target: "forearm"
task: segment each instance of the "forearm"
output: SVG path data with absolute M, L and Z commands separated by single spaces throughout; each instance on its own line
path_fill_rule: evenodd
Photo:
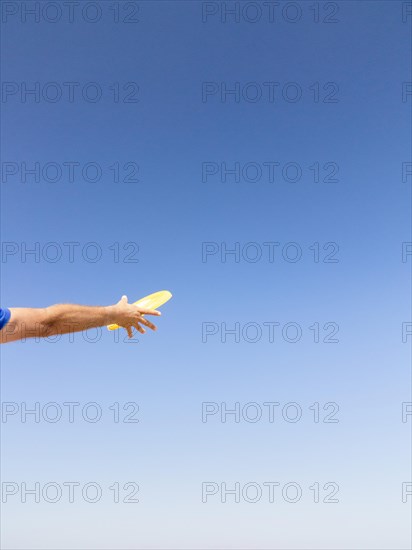
M 104 326 L 114 322 L 115 316 L 115 306 L 88 306 L 69 304 L 57 304 L 49 307 L 45 309 L 45 324 L 49 335 L 58 334 L 63 334 L 82 331 L 91 328 Z

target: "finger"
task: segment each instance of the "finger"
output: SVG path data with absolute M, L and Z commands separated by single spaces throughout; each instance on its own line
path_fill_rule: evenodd
M 131 326 L 130 326 L 126 327 L 126 328 L 128 335 L 128 336 L 130 339 L 133 338 L 133 334 Z
M 150 315 L 160 316 L 161 314 L 161 312 L 154 310 L 143 308 L 138 307 L 138 309 L 141 314 Z
M 143 324 L 148 327 L 152 329 L 152 330 L 156 330 L 156 326 L 152 323 L 143 317 L 142 316 L 139 320 L 139 323 Z
M 123 295 L 121 299 L 121 302 L 124 303 L 128 303 L 128 299 L 126 295 Z
M 142 327 L 136 322 L 136 323 L 133 324 L 133 325 L 140 333 L 144 334 L 146 332 L 144 328 Z

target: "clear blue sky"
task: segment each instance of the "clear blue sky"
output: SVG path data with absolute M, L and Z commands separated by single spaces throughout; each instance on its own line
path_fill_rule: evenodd
M 18 403 L 18 413 L 3 416 L 3 480 L 19 484 L 19 492 L 3 505 L 2 545 L 6 548 L 364 548 L 410 548 L 410 501 L 402 504 L 402 483 L 410 481 L 410 417 L 402 424 L 402 402 L 410 402 L 410 337 L 402 344 L 402 323 L 411 323 L 410 256 L 402 263 L 402 242 L 410 242 L 410 175 L 401 176 L 410 158 L 411 78 L 411 16 L 406 2 L 278 3 L 273 14 L 266 3 L 225 2 L 101 2 L 96 3 L 101 13 L 74 8 L 72 23 L 65 3 L 40 3 L 39 21 L 23 10 L 36 3 L 2 2 L 2 54 L 1 305 L 42 307 L 59 302 L 111 304 L 125 292 L 132 301 L 157 290 L 169 289 L 175 296 L 164 308 L 158 331 L 130 343 L 117 342 L 107 330 L 68 340 L 14 344 L 1 348 L 2 402 Z M 220 491 L 202 504 L 202 486 L 202 482 L 243 486 L 249 482 L 299 483 L 303 498 L 294 505 L 284 499 L 221 503 Z M 218 413 L 202 421 L 202 402 L 236 404 L 275 402 L 299 403 L 303 418 L 294 424 L 282 418 L 220 423 Z M 21 484 L 76 481 L 99 483 L 103 490 L 101 502 L 21 502 Z M 104 412 L 100 422 L 74 421 L 21 420 L 22 402 L 32 409 L 35 405 L 97 402 Z M 113 503 L 112 483 L 139 483 L 139 504 Z M 339 483 L 338 503 L 313 503 L 313 483 Z M 138 423 L 114 423 L 112 404 L 138 403 Z M 337 423 L 313 423 L 313 404 L 338 403 Z M 338 327 L 335 344 L 322 342 Z M 225 14 L 223 9 L 238 5 L 238 15 Z M 318 322 L 320 343 L 313 340 Z M 293 330 L 303 331 L 295 344 Z

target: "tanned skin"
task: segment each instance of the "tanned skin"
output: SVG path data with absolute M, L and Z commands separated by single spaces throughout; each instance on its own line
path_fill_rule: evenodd
M 6 343 L 28 338 L 43 338 L 51 336 L 83 331 L 92 328 L 115 324 L 125 328 L 130 339 L 133 337 L 133 327 L 143 334 L 147 331 L 142 325 L 156 331 L 156 326 L 142 315 L 148 315 L 161 316 L 160 312 L 144 308 L 128 303 L 127 296 L 123 296 L 118 303 L 110 306 L 88 306 L 69 304 L 59 304 L 44 308 L 10 308 L 11 315 L 10 320 L 0 332 L 0 343 Z

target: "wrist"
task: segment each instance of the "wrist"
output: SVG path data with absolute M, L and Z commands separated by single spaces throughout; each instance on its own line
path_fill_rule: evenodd
M 107 306 L 105 307 L 106 315 L 106 324 L 111 324 L 116 322 L 118 315 L 118 310 L 117 305 L 110 305 L 112 306 Z

